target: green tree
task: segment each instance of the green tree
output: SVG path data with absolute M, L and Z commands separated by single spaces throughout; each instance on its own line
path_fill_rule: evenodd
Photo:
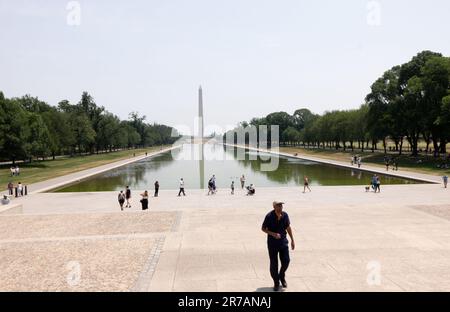
M 26 112 L 18 102 L 17 100 L 13 100 L 5 99 L 2 93 L 3 100 L 0 100 L 1 111 L 3 111 L 1 122 L 0 128 L 3 133 L 2 136 L 2 145 L 0 149 L 0 158 L 4 159 L 11 160 L 14 164 L 16 160 L 22 159 L 24 160 L 28 158 L 27 138 L 29 137 L 29 129 L 27 121 L 27 116 Z
M 26 139 L 26 148 L 29 156 L 38 158 L 40 157 L 44 159 L 50 152 L 50 148 L 49 144 L 50 140 L 49 132 L 45 123 L 40 115 L 35 113 L 28 113 L 28 119 L 29 135 Z
M 80 153 L 88 151 L 92 145 L 95 141 L 96 134 L 92 127 L 92 126 L 87 116 L 83 114 L 72 114 L 70 121 L 70 125 L 75 139 L 73 149 L 75 152 L 76 150 Z
M 295 128 L 291 126 L 290 126 L 286 129 L 285 129 L 281 135 L 282 136 L 282 140 L 283 142 L 295 145 L 300 141 L 300 132 Z

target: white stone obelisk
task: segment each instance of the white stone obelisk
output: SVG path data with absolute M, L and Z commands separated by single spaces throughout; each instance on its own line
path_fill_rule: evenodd
M 204 189 L 205 187 L 205 172 L 204 166 L 205 168 L 204 159 L 204 146 L 203 142 L 204 138 L 204 125 L 203 104 L 203 97 L 202 88 L 200 85 L 199 90 L 199 100 L 198 98 L 199 104 L 198 112 L 199 122 L 199 128 L 198 139 L 200 144 L 198 144 L 199 152 L 199 171 L 200 185 L 200 189 Z
M 199 124 L 199 130 L 198 137 L 203 143 L 204 133 L 204 125 L 203 106 L 203 97 L 202 88 L 200 85 L 199 90 L 199 106 L 198 110 Z

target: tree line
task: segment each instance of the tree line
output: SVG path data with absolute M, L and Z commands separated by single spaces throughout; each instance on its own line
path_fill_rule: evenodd
M 364 102 L 359 109 L 328 111 L 321 115 L 312 113 L 309 109 L 299 109 L 292 115 L 285 112 L 278 112 L 272 113 L 262 118 L 254 118 L 248 122 L 244 121 L 239 124 L 238 128 L 244 129 L 248 126 L 271 125 L 279 125 L 279 144 L 302 145 L 306 147 L 327 148 L 373 150 L 378 149 L 380 142 L 386 154 L 389 139 L 395 145 L 394 150 L 401 155 L 404 151 L 404 143 L 408 141 L 413 156 L 419 155 L 419 140 L 425 141 L 427 152 L 431 146 L 436 157 L 441 153 L 447 153 L 446 146 L 450 141 L 450 58 L 431 51 L 423 51 L 404 64 L 396 66 L 388 70 L 372 84 L 371 91 L 366 97 Z
M 177 140 L 176 131 L 171 127 L 160 124 L 150 124 L 146 122 L 146 117 L 135 112 L 129 113 L 129 120 L 121 120 L 115 115 L 109 112 L 102 106 L 97 105 L 91 95 L 85 91 L 82 95 L 81 100 L 75 105 L 66 100 L 60 101 L 56 107 L 28 95 L 18 98 L 7 99 L 0 91 L 0 159 L 14 162 L 18 160 L 30 161 L 34 158 L 54 157 L 61 155 L 91 154 L 103 152 L 109 152 L 117 149 L 146 147 L 156 145 L 171 144 Z

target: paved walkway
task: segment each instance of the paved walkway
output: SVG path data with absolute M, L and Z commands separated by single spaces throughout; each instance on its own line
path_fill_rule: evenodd
M 0 228 L 4 229 L 0 235 L 0 290 L 71 291 L 271 291 L 272 282 L 268 270 L 268 260 L 265 236 L 260 229 L 264 215 L 270 211 L 272 200 L 284 200 L 291 219 L 298 248 L 291 253 L 291 263 L 288 274 L 289 291 L 450 291 L 450 191 L 437 184 L 399 185 L 382 186 L 382 194 L 366 193 L 363 186 L 314 187 L 311 193 L 302 194 L 299 188 L 258 188 L 255 197 L 247 197 L 242 189 L 233 196 L 226 190 L 220 190 L 216 196 L 206 196 L 206 191 L 187 189 L 187 197 L 176 197 L 177 191 L 161 190 L 159 198 L 150 198 L 150 211 L 140 212 L 138 190 L 133 190 L 133 206 L 121 213 L 115 192 L 83 193 L 36 193 L 41 190 L 51 189 L 65 180 L 59 178 L 33 187 L 33 194 L 14 202 L 21 204 L 14 208 L 0 212 Z M 94 170 L 65 179 L 72 181 L 98 172 Z
M 132 208 L 121 212 L 116 201 L 116 193 L 52 193 L 36 194 L 23 200 L 21 211 L 7 211 L 0 215 L 0 227 L 7 230 L 0 235 L 0 261 L 3 265 L 0 275 L 0 290 L 61 290 L 168 291 L 269 291 L 272 283 L 269 275 L 265 236 L 260 229 L 263 217 L 271 208 L 271 202 L 275 199 L 284 200 L 291 218 L 297 242 L 297 249 L 291 253 L 291 265 L 288 273 L 289 291 L 450 291 L 450 193 L 439 185 L 430 185 L 384 186 L 381 194 L 367 193 L 361 186 L 339 187 L 315 187 L 312 193 L 302 194 L 298 188 L 276 188 L 258 189 L 255 197 L 246 197 L 241 189 L 233 196 L 223 189 L 215 196 L 207 196 L 204 190 L 187 190 L 187 197 L 176 197 L 176 191 L 160 191 L 160 198 L 151 198 L 149 212 L 140 212 L 138 198 L 134 195 Z M 67 282 L 74 270 L 74 262 L 81 273 L 81 281 L 72 285 Z M 366 280 L 379 269 L 381 283 L 372 285 Z

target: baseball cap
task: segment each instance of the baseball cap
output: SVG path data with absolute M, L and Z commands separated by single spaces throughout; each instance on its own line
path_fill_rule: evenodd
M 273 204 L 275 206 L 279 205 L 283 205 L 284 203 L 285 202 L 278 201 L 274 201 Z

